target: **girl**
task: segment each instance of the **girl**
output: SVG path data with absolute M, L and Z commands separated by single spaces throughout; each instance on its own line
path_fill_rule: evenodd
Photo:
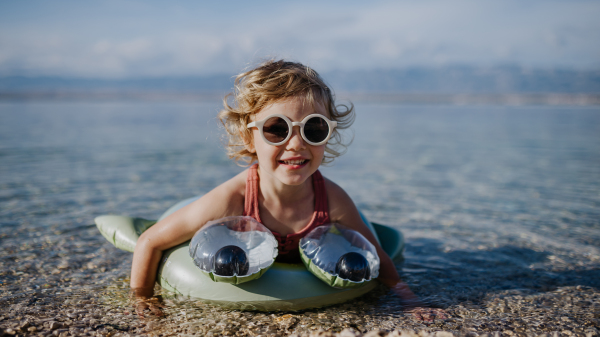
M 147 307 L 157 315 L 161 314 L 152 297 L 157 267 L 163 251 L 188 240 L 208 221 L 226 217 L 244 215 L 251 216 L 271 230 L 279 242 L 277 262 L 300 262 L 298 245 L 300 239 L 315 227 L 329 223 L 337 223 L 360 232 L 375 246 L 381 262 L 378 280 L 389 287 L 411 307 L 421 306 L 418 299 L 400 279 L 392 261 L 379 245 L 373 234 L 362 220 L 354 203 L 342 188 L 322 176 L 318 170 L 320 165 L 340 155 L 334 146 L 343 146 L 338 130 L 348 127 L 354 119 L 353 106 L 336 105 L 331 91 L 315 71 L 301 64 L 282 61 L 268 61 L 254 69 L 239 75 L 235 81 L 234 104 L 230 106 L 226 97 L 219 117 L 229 135 L 229 156 L 237 160 L 256 164 L 219 186 L 189 205 L 172 214 L 149 229 L 140 236 L 134 252 L 130 285 L 138 299 L 137 313 L 141 316 Z M 424 319 L 430 319 L 422 309 L 416 315 Z

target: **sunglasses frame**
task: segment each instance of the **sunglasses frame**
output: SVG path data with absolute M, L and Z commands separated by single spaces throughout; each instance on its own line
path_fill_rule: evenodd
M 287 142 L 291 137 L 294 126 L 299 126 L 302 139 L 312 146 L 319 146 L 327 143 L 332 135 L 333 131 L 337 125 L 337 121 L 332 121 L 323 115 L 319 114 L 311 114 L 307 116 L 300 122 L 293 122 L 286 116 L 279 114 L 272 114 L 259 121 L 255 121 L 247 124 L 247 128 L 257 127 L 262 138 L 266 143 L 270 145 L 277 146 L 281 145 Z M 280 142 L 274 143 L 266 139 L 263 132 L 263 127 L 267 120 L 274 117 L 278 117 L 283 119 L 287 123 L 289 130 L 288 134 L 286 138 Z M 318 117 L 324 119 L 328 125 L 329 131 L 327 137 L 323 141 L 316 143 L 312 142 L 308 140 L 304 133 L 304 127 L 307 121 L 314 117 Z

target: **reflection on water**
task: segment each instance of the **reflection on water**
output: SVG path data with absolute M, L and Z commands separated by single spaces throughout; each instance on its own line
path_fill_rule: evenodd
M 407 250 L 402 275 L 418 294 L 434 303 L 453 309 L 458 305 L 483 303 L 502 291 L 546 292 L 562 286 L 600 286 L 600 113 L 599 108 L 406 106 L 358 104 L 353 143 L 346 154 L 321 172 L 344 188 L 371 220 L 400 228 L 407 237 Z M 131 254 L 117 250 L 104 240 L 92 223 L 95 216 L 109 213 L 155 218 L 176 201 L 206 192 L 242 170 L 225 157 L 216 115 L 218 103 L 139 102 L 95 103 L 90 102 L 0 103 L 0 302 L 30 308 L 30 315 L 59 311 L 59 303 L 76 315 L 78 309 L 91 314 L 86 324 L 102 329 L 119 329 L 105 325 L 102 316 L 121 315 L 126 303 Z M 351 327 L 352 315 L 380 317 L 383 328 L 399 319 L 398 301 L 381 289 L 350 305 L 305 313 L 310 325 L 298 317 L 285 331 L 303 331 L 312 327 Z M 184 310 L 204 333 L 219 324 L 219 316 L 231 315 L 257 326 L 267 315 L 213 310 L 191 300 L 174 298 L 168 301 L 166 311 L 174 315 Z M 137 323 L 121 322 L 123 317 L 112 319 L 122 331 L 133 331 Z M 277 319 L 294 321 L 284 315 Z M 7 314 L 6 319 L 18 319 Z

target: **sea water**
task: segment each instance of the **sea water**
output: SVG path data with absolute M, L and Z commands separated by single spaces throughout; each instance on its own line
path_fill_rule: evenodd
M 497 294 L 541 294 L 572 286 L 599 288 L 600 272 L 600 113 L 599 107 L 507 106 L 465 106 L 370 104 L 358 102 L 355 106 L 356 120 L 344 138 L 352 143 L 345 154 L 320 171 L 343 188 L 370 220 L 400 229 L 406 236 L 405 262 L 398 266 L 403 278 L 425 302 L 445 308 L 484 307 Z M 132 254 L 116 249 L 103 238 L 93 224 L 94 217 L 104 214 L 118 214 L 155 219 L 174 202 L 207 192 L 243 170 L 225 155 L 223 130 L 216 118 L 220 102 L 172 101 L 88 101 L 0 102 L 0 304 L 0 323 L 44 317 L 81 329 L 124 332 L 134 332 L 145 327 L 134 318 L 127 295 Z M 350 327 L 365 330 L 376 328 L 367 321 L 350 322 L 353 314 L 388 315 L 388 325 L 403 317 L 398 299 L 383 288 L 328 315 L 324 311 L 304 312 L 310 324 L 290 316 L 273 316 L 275 320 L 296 319 L 284 332 Z M 267 325 L 264 314 L 210 310 L 192 298 L 165 302 L 166 327 L 174 331 L 178 317 L 188 317 L 198 331 L 206 333 L 233 325 L 218 321 L 220 316 L 242 317 L 249 326 Z M 341 314 L 350 325 L 337 324 Z M 144 329 L 157 329 L 158 323 Z

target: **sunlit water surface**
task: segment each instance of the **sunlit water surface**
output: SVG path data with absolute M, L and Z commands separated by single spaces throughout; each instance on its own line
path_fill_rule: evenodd
M 432 304 L 448 308 L 466 303 L 478 303 L 502 291 L 546 292 L 562 286 L 600 286 L 600 108 L 559 107 L 423 106 L 356 104 L 357 118 L 348 137 L 355 136 L 347 153 L 321 172 L 344 188 L 370 220 L 399 228 L 406 235 L 406 262 L 400 267 L 402 276 L 420 296 Z M 104 240 L 93 224 L 93 218 L 106 213 L 155 218 L 178 200 L 205 193 L 242 170 L 225 156 L 217 115 L 219 102 L 34 102 L 0 103 L 0 303 L 45 309 L 71 304 L 103 304 L 106 314 L 127 310 L 127 286 L 132 254 L 118 250 Z M 339 311 L 384 312 L 393 316 L 401 312 L 397 300 L 382 288 Z M 186 311 L 201 323 L 204 315 L 220 313 L 188 298 L 165 302 L 170 316 Z M 244 319 L 259 324 L 265 315 L 252 313 Z M 328 322 L 313 321 L 327 328 Z M 130 329 L 122 322 L 121 331 Z

